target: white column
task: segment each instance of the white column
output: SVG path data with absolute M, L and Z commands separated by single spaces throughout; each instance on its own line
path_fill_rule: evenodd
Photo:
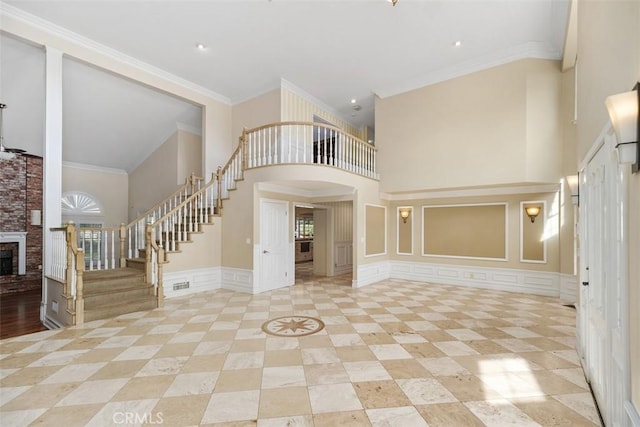
M 61 223 L 62 165 L 62 62 L 63 52 L 46 45 L 46 76 L 45 99 L 45 134 L 43 156 L 44 169 L 43 174 L 43 229 L 44 237 L 43 260 L 43 272 L 48 272 L 52 264 L 52 245 L 51 236 L 48 230 L 53 227 L 59 227 Z M 43 278 L 43 284 L 40 320 L 45 320 L 47 293 L 46 278 Z

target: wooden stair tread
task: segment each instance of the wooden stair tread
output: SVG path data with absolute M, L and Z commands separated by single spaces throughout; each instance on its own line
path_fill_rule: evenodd
M 138 269 L 127 267 L 122 268 L 109 270 L 101 270 L 85 271 L 83 274 L 83 280 L 85 283 L 95 281 L 133 277 L 140 275 L 140 270 Z
M 119 283 L 103 283 L 105 282 L 88 287 L 84 286 L 84 296 L 86 297 L 118 293 L 129 291 L 129 290 L 152 289 L 154 286 L 141 280 L 130 281 Z
M 124 314 L 140 311 L 149 311 L 157 308 L 157 304 L 156 297 L 152 295 L 141 296 L 128 298 L 125 302 L 120 301 L 104 304 L 94 308 L 89 308 L 85 306 L 84 314 L 85 322 L 95 320 L 115 317 Z

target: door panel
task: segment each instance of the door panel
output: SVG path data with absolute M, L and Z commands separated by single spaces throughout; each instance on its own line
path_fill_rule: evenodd
M 294 281 L 293 275 L 289 271 L 291 260 L 289 237 L 289 202 L 279 201 L 261 200 L 260 207 L 260 291 L 275 289 L 280 287 L 292 285 Z
M 627 294 L 626 269 L 625 212 L 626 184 L 624 180 L 628 173 L 619 165 L 610 140 L 611 136 L 607 136 L 604 144 L 589 162 L 584 173 L 580 208 L 581 234 L 581 281 L 588 286 L 582 286 L 578 317 L 579 348 L 583 354 L 583 365 L 605 423 L 612 426 L 624 426 L 628 424 L 624 411 L 624 402 L 628 397 L 626 357 L 628 350 L 625 300 Z

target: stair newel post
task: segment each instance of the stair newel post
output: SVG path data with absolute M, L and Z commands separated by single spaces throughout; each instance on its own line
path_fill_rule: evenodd
M 145 275 L 146 275 L 145 279 L 146 283 L 153 284 L 153 277 L 151 257 L 152 256 L 151 251 L 154 249 L 152 248 L 153 242 L 153 224 L 147 222 L 145 233 Z
M 75 266 L 76 270 L 76 288 L 75 311 L 75 324 L 80 325 L 84 323 L 84 309 L 83 286 L 84 260 L 84 252 L 82 249 L 78 249 L 77 253 L 74 255 L 76 258 Z
M 218 192 L 216 204 L 218 214 L 220 215 L 221 214 L 222 204 L 222 168 L 219 166 L 217 170 L 217 182 Z
M 127 234 L 126 225 L 123 223 L 121 223 L 119 233 L 119 267 L 123 269 L 126 265 L 126 246 Z
M 242 152 L 242 172 L 247 169 L 247 160 L 248 162 L 247 155 L 247 129 L 243 128 L 242 134 L 240 138 L 240 145 Z
M 163 260 L 165 259 L 164 248 L 160 244 L 158 248 L 157 261 L 157 268 L 158 272 L 157 281 L 156 295 L 157 299 L 157 305 L 159 308 L 163 307 L 164 303 L 163 277 Z
M 191 189 L 191 193 L 190 194 L 192 195 L 197 191 L 196 186 L 196 177 L 194 173 L 191 173 L 190 178 Z
M 66 226 L 66 258 L 67 256 L 66 265 L 65 281 L 64 292 L 65 295 L 70 296 L 72 292 L 72 286 L 74 275 L 74 246 L 77 246 L 77 233 L 75 225 L 73 221 L 69 221 Z

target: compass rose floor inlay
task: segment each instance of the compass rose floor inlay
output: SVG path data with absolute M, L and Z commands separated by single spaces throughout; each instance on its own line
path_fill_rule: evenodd
M 262 330 L 269 335 L 284 337 L 298 337 L 310 335 L 321 331 L 325 326 L 323 322 L 316 318 L 305 316 L 286 316 L 269 320 L 262 325 Z

